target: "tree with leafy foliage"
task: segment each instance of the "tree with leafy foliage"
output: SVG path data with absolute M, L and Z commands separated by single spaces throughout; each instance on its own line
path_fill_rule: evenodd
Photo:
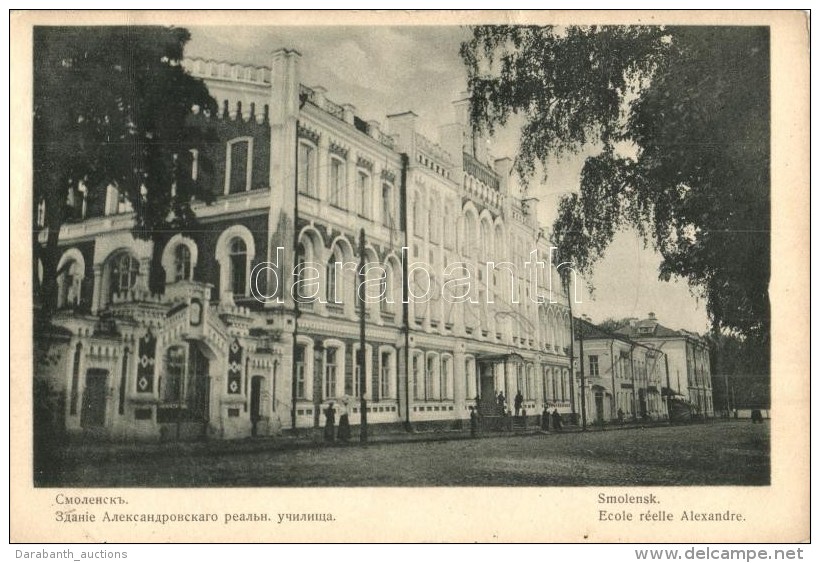
M 768 346 L 770 319 L 768 288 L 770 268 L 770 155 L 769 28 L 762 27 L 547 26 L 478 26 L 461 49 L 472 95 L 471 120 L 474 126 L 491 132 L 515 116 L 523 120 L 516 168 L 525 184 L 551 159 L 598 149 L 583 165 L 579 192 L 562 197 L 553 231 L 559 262 L 568 262 L 587 275 L 620 229 L 632 227 L 661 254 L 660 279 L 682 276 L 705 301 L 714 329 L 740 335 Z
M 110 185 L 126 196 L 134 211 L 134 236 L 159 243 L 174 233 L 194 227 L 195 217 L 191 207 L 192 198 L 211 199 L 201 179 L 207 175 L 207 168 L 197 181 L 191 178 L 192 149 L 204 144 L 207 135 L 185 123 L 193 107 L 216 114 L 217 107 L 202 81 L 189 75 L 181 65 L 184 47 L 191 35 L 180 27 L 35 27 L 33 39 L 33 191 L 35 210 L 44 203 L 44 218 L 35 217 L 33 237 L 35 265 L 40 260 L 42 284 L 35 267 L 34 277 L 35 293 L 43 321 L 48 321 L 56 303 L 60 227 L 72 216 L 78 192 L 84 190 L 87 201 L 103 201 Z

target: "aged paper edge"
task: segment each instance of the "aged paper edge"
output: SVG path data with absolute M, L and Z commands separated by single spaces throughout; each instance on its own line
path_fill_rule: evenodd
M 161 12 L 99 11 L 95 12 L 15 12 L 11 14 L 11 130 L 14 136 L 10 146 L 11 285 L 10 396 L 10 536 L 11 542 L 323 542 L 382 541 L 585 542 L 796 542 L 809 540 L 809 395 L 805 392 L 809 368 L 809 214 L 809 97 L 808 16 L 798 11 L 718 11 L 714 12 L 640 11 L 575 12 L 571 11 L 313 12 Z M 61 524 L 54 521 L 55 495 L 64 489 L 33 489 L 31 466 L 31 250 L 30 246 L 31 210 L 31 29 L 34 24 L 319 25 L 466 25 L 478 23 L 567 23 L 733 25 L 767 25 L 771 27 L 772 86 L 772 275 L 770 289 L 772 308 L 772 473 L 769 487 L 465 488 L 87 489 L 78 492 L 124 495 L 134 512 L 178 513 L 203 512 L 334 513 L 337 519 L 331 524 L 199 524 L 195 525 Z M 598 492 L 656 492 L 666 509 L 708 511 L 729 509 L 746 514 L 745 523 L 697 524 L 604 524 L 596 521 Z

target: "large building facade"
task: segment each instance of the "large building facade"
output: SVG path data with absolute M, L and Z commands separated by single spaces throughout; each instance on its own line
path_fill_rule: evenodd
M 93 432 L 119 439 L 171 439 L 202 436 L 232 438 L 320 427 L 329 403 L 349 413 L 351 425 L 360 424 L 359 397 L 365 391 L 368 424 L 412 427 L 461 425 L 473 406 L 492 413 L 502 392 L 510 405 L 519 392 L 526 410 L 534 414 L 548 407 L 568 415 L 575 408 L 570 370 L 569 307 L 530 203 L 511 182 L 511 159 L 493 159 L 468 126 L 468 99 L 455 100 L 453 120 L 439 128 L 438 143 L 422 135 L 413 111 L 388 116 L 384 124 L 359 118 L 353 105 L 334 103 L 323 88 L 300 83 L 301 54 L 285 49 L 274 52 L 269 68 L 204 60 L 185 60 L 187 71 L 203 79 L 222 109 L 218 116 L 194 112 L 190 122 L 214 134 L 204 153 L 191 151 L 192 175 L 206 175 L 216 201 L 194 205 L 201 228 L 195 234 L 169 236 L 160 249 L 131 235 L 133 215 L 128 202 L 110 187 L 104 202 L 87 201 L 84 193 L 71 194 L 75 218 L 61 227 L 58 309 L 53 321 L 59 332 L 47 356 L 35 362 L 35 377 L 48 382 L 52 393 L 61 397 L 65 429 L 73 433 Z M 365 354 L 359 354 L 361 319 L 357 289 L 363 281 Z M 359 279 L 360 262 L 369 266 Z

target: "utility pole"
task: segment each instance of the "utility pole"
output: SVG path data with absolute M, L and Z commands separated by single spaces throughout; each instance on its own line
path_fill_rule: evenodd
M 633 420 L 637 420 L 637 392 L 635 379 L 634 362 L 634 350 L 635 344 L 631 342 L 630 355 L 630 365 L 632 384 L 632 400 Z
M 365 277 L 364 273 L 365 265 L 365 229 L 360 229 L 359 248 L 360 261 L 358 275 L 358 289 L 357 293 L 359 302 L 359 313 L 360 317 L 359 322 L 359 352 L 358 356 L 359 372 L 360 410 L 360 442 L 367 443 L 368 439 L 367 418 L 367 401 L 366 397 L 367 387 L 366 364 L 365 331 L 366 315 L 365 292 Z
M 562 276 L 563 284 L 566 292 L 569 311 L 570 329 L 571 338 L 570 339 L 570 382 L 571 419 L 573 424 L 577 424 L 577 417 L 575 405 L 574 384 L 575 374 L 574 359 L 575 361 L 574 350 L 574 341 L 575 337 L 574 328 L 574 319 L 572 309 L 572 297 L 570 296 L 569 283 L 569 274 L 566 274 L 566 277 Z
M 672 422 L 671 421 L 671 401 L 672 397 L 671 392 L 672 392 L 670 380 L 668 361 L 668 355 L 663 351 L 664 356 L 667 387 L 667 398 L 666 396 L 667 415 L 668 421 Z
M 582 319 L 579 325 L 579 357 L 581 384 L 580 394 L 581 406 L 582 430 L 586 432 L 586 404 L 585 381 L 585 373 L 584 362 L 585 358 L 584 353 L 584 337 L 583 339 L 584 325 L 585 321 Z

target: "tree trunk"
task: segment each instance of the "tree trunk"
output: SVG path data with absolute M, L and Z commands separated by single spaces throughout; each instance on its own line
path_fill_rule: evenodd
M 39 321 L 48 323 L 56 310 L 57 304 L 57 269 L 59 258 L 59 249 L 58 245 L 61 222 L 55 221 L 49 225 L 46 236 L 46 242 L 42 245 L 36 237 L 34 241 L 35 249 L 35 261 L 38 257 L 42 265 L 42 279 L 39 285 Z M 35 263 L 35 277 L 39 266 Z M 40 236 L 36 233 L 35 237 Z
M 151 239 L 153 243 L 152 250 L 151 263 L 148 284 L 150 292 L 154 294 L 159 294 L 164 293 L 166 276 L 161 262 L 164 249 L 171 236 L 165 230 L 153 233 Z

